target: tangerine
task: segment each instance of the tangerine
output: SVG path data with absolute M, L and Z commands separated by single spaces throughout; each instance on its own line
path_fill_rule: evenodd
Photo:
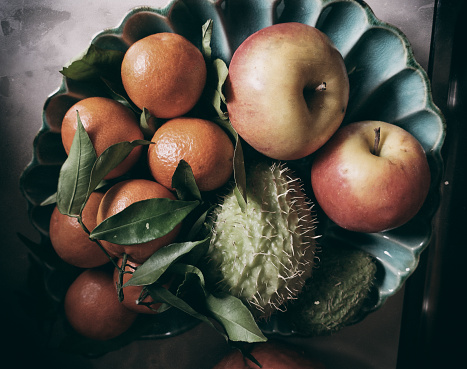
M 73 105 L 67 112 L 64 117 L 62 122 L 61 133 L 63 145 L 67 154 L 69 153 L 77 127 L 77 110 L 79 113 L 80 119 L 94 147 L 97 157 L 101 154 L 111 145 L 124 141 L 130 141 L 143 139 L 143 134 L 139 127 L 139 123 L 134 113 L 128 108 L 122 104 L 112 99 L 101 97 L 90 97 L 82 100 Z M 109 179 L 118 177 L 124 174 L 136 163 L 140 156 L 141 152 L 141 146 L 136 146 L 124 160 L 104 178 Z
M 166 198 L 176 200 L 175 195 L 163 186 L 153 180 L 141 179 L 129 179 L 118 183 L 112 186 L 105 194 L 100 204 L 97 215 L 97 222 L 99 223 L 111 216 L 116 214 L 135 202 L 153 198 Z M 121 258 L 126 252 L 129 260 L 138 263 L 142 263 L 146 260 L 156 251 L 162 247 L 171 243 L 177 237 L 182 224 L 178 224 L 174 229 L 167 234 L 158 238 L 144 243 L 132 245 L 121 245 L 112 243 L 104 240 L 100 241 L 102 245 L 110 255 Z
M 133 43 L 126 52 L 121 67 L 122 82 L 129 97 L 140 109 L 146 108 L 151 114 L 159 118 L 171 118 L 185 114 L 193 108 L 202 94 L 206 81 L 207 70 L 203 55 L 197 47 L 184 37 L 174 33 L 164 32 L 150 35 Z
M 153 144 L 148 148 L 148 163 L 151 173 L 155 180 L 171 190 L 172 186 L 172 177 L 179 163 L 182 159 L 190 165 L 196 182 L 200 191 L 210 191 L 219 188 L 229 180 L 233 172 L 233 162 L 234 148 L 231 140 L 225 131 L 218 125 L 211 121 L 197 118 L 179 117 L 170 120 L 163 124 L 155 133 L 152 139 Z
M 109 258 L 97 244 L 89 239 L 89 237 L 80 224 L 77 218 L 66 215 L 60 213 L 57 206 L 55 206 L 50 220 L 49 235 L 52 245 L 59 257 L 69 264 L 82 268 L 91 268 L 103 265 L 109 262 Z M 87 229 L 92 230 L 97 224 L 97 213 L 100 202 L 103 197 L 103 193 L 97 192 L 93 192 L 90 196 L 82 212 L 82 221 Z
M 112 274 L 102 269 L 94 268 L 83 271 L 72 283 L 66 293 L 64 304 L 65 314 L 70 325 L 80 334 L 86 337 L 96 340 L 108 340 L 121 335 L 131 327 L 138 314 L 129 310 L 119 302 L 117 294 L 114 286 Z

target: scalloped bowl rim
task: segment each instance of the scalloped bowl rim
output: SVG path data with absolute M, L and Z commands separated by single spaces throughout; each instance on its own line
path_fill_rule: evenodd
M 435 104 L 432 97 L 431 90 L 431 85 L 427 73 L 415 59 L 413 50 L 405 34 L 396 27 L 377 18 L 371 8 L 364 1 L 348 0 L 323 0 L 321 3 L 321 13 L 325 7 L 337 3 L 345 2 L 358 4 L 365 13 L 368 25 L 364 32 L 373 27 L 380 27 L 391 31 L 400 39 L 407 53 L 406 61 L 406 67 L 416 70 L 421 76 L 426 86 L 425 103 L 425 109 L 432 112 L 440 118 L 441 128 L 438 138 L 431 149 L 437 167 L 441 174 L 443 167 L 443 162 L 441 156 L 441 148 L 444 142 L 446 131 L 446 123 L 443 114 Z M 390 291 L 382 291 L 378 288 L 379 297 L 377 303 L 370 309 L 365 312 L 358 321 L 364 318 L 369 313 L 380 308 L 388 298 L 400 290 L 405 282 L 419 265 L 420 255 L 426 248 L 431 240 L 433 232 L 433 216 L 429 233 L 425 239 L 417 248 L 413 248 L 414 259 L 412 264 L 407 266 L 405 270 L 398 272 L 399 281 L 397 288 Z M 96 33 L 92 38 L 89 45 L 93 44 L 101 37 L 107 35 L 122 36 L 126 22 L 134 15 L 141 12 L 149 12 L 165 17 L 176 3 L 183 2 L 182 0 L 172 0 L 164 7 L 138 6 L 131 9 L 124 15 L 116 27 L 110 27 Z M 48 95 L 42 114 L 42 126 L 38 133 L 51 129 L 45 117 L 45 109 L 50 99 L 56 96 L 67 92 L 66 78 L 62 76 L 62 81 L 59 87 L 55 91 Z M 23 172 L 20 179 L 20 185 L 23 195 L 28 201 L 28 209 L 32 207 L 32 201 L 22 186 L 23 178 L 27 171 L 39 164 L 35 151 L 32 159 Z M 271 334 L 277 333 L 284 334 L 281 330 L 276 327 L 267 327 L 263 328 Z M 436 210 L 439 205 L 438 199 L 434 206 Z M 219 3 L 222 1 L 214 1 L 206 0 L 212 3 Z M 278 4 L 282 0 L 274 0 L 273 3 Z M 435 178 L 431 182 L 439 182 L 439 179 Z M 296 334 L 292 329 L 289 334 Z M 434 194 L 439 197 L 439 193 Z

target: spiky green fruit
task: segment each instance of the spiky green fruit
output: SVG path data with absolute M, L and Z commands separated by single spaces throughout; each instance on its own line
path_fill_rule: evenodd
M 255 317 L 265 318 L 278 309 L 282 309 L 287 301 L 296 297 L 311 274 L 314 261 L 314 253 L 316 245 L 315 229 L 316 223 L 312 209 L 312 205 L 305 195 L 300 180 L 287 168 L 282 164 L 271 164 L 261 162 L 247 169 L 247 207 L 243 212 L 233 191 L 226 196 L 215 212 L 212 238 L 208 254 L 207 278 L 215 283 L 223 292 L 227 292 L 239 298 L 247 304 Z

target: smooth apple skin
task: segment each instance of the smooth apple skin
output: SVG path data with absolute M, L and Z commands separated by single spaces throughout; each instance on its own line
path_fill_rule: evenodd
M 225 86 L 225 92 L 228 112 L 231 123 L 241 137 L 256 150 L 272 158 L 282 160 L 293 160 L 305 157 L 318 149 L 333 135 L 342 122 L 347 108 L 349 93 L 349 83 L 346 68 L 341 55 L 326 35 L 314 27 L 300 23 L 290 22 L 270 26 L 262 29 L 248 37 L 236 50 L 229 66 L 229 74 Z M 327 90 L 321 91 L 313 90 L 325 81 Z
M 374 121 L 363 121 L 344 126 L 317 152 L 312 164 L 311 175 L 311 182 L 316 201 L 328 217 L 339 226 L 348 230 L 369 233 L 380 232 L 398 227 L 406 223 L 416 215 L 426 199 L 430 185 L 430 168 L 424 151 L 417 139 L 404 129 L 390 123 Z M 375 139 L 375 130 L 378 126 L 382 130 L 378 156 L 372 153 Z

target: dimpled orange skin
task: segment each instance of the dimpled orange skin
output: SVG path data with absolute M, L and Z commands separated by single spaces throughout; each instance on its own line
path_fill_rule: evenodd
M 170 120 L 156 131 L 152 139 L 153 144 L 148 148 L 148 164 L 153 177 L 160 183 L 171 190 L 172 177 L 179 163 L 183 158 L 190 166 L 200 191 L 210 191 L 219 188 L 229 180 L 233 171 L 233 159 L 234 149 L 233 144 L 228 135 L 216 124 L 210 121 L 196 118 L 181 117 Z
M 94 242 L 90 240 L 88 235 L 81 226 L 76 218 L 61 214 L 56 206 L 50 219 L 49 234 L 52 245 L 59 257 L 69 264 L 82 268 L 91 268 L 103 265 L 110 261 L 108 257 L 100 247 Z M 103 197 L 103 193 L 94 192 L 90 195 L 82 214 L 82 220 L 87 229 L 92 230 L 97 224 L 97 213 L 100 202 Z
M 64 305 L 65 314 L 69 323 L 77 332 L 86 337 L 96 340 L 102 341 L 111 339 L 119 336 L 129 329 L 139 314 L 129 310 L 119 302 L 117 294 L 113 282 L 112 273 L 98 268 L 96 269 L 88 269 L 81 273 L 71 285 L 67 291 L 65 298 Z
M 143 135 L 139 127 L 139 123 L 135 115 L 131 110 L 120 103 L 114 100 L 102 97 L 91 97 L 82 100 L 72 106 L 65 115 L 62 122 L 61 133 L 63 145 L 67 154 L 69 153 L 77 127 L 77 110 L 79 113 L 80 119 L 94 147 L 97 157 L 111 145 L 124 141 L 130 141 L 143 139 Z M 124 160 L 104 178 L 109 179 L 118 177 L 124 174 L 134 165 L 141 155 L 141 146 L 136 146 Z
M 167 189 L 155 181 L 143 179 L 132 179 L 120 182 L 111 187 L 105 194 L 98 209 L 97 218 L 98 224 L 107 218 L 123 210 L 134 202 L 154 198 L 168 198 L 176 201 L 176 197 Z M 124 253 L 128 254 L 128 260 L 141 264 L 146 260 L 157 250 L 173 242 L 177 236 L 182 224 L 178 224 L 174 229 L 167 234 L 161 237 L 148 242 L 134 245 L 118 245 L 104 240 L 100 241 L 102 245 L 110 255 L 121 258 Z
M 128 309 L 135 312 L 143 314 L 155 314 L 158 312 L 156 311 L 161 305 L 161 303 L 154 303 L 154 301 L 149 295 L 142 301 L 145 303 L 151 303 L 150 308 L 146 305 L 141 304 L 137 304 L 136 301 L 140 298 L 143 287 L 141 286 L 126 286 L 123 289 L 124 300 L 121 303 Z M 133 272 L 140 264 L 132 262 L 127 260 L 125 270 L 127 272 Z M 131 273 L 124 273 L 122 280 L 122 287 L 126 283 L 131 279 L 132 275 Z M 113 277 L 115 288 L 119 278 L 119 269 L 115 268 L 114 270 Z M 122 263 L 122 259 L 117 260 L 117 265 L 121 268 Z
M 325 369 L 323 364 L 315 360 L 310 359 L 297 349 L 292 346 L 268 341 L 268 342 L 256 344 L 250 354 L 261 364 L 263 369 Z M 233 350 L 222 359 L 213 369 L 246 369 L 259 368 L 256 364 L 244 357 L 241 352 L 237 350 Z
M 178 34 L 162 32 L 148 36 L 135 42 L 129 48 L 125 54 L 122 64 L 121 71 L 122 80 L 125 90 L 132 101 L 141 109 L 145 108 L 153 115 L 160 118 L 171 118 L 183 115 L 192 109 L 199 99 L 203 91 L 206 81 L 207 70 L 203 55 L 190 41 Z

